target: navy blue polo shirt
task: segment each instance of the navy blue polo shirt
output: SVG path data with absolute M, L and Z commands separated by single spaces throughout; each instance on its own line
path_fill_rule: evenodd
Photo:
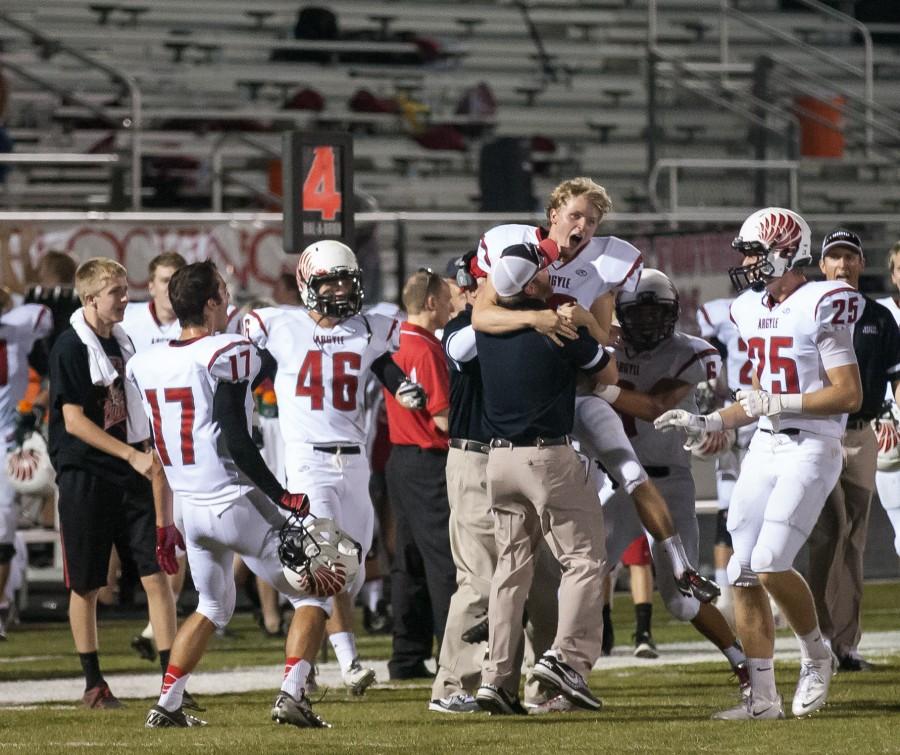
M 502 334 L 475 333 L 483 384 L 485 428 L 491 437 L 505 439 L 515 443 L 532 443 L 537 437 L 554 438 L 569 434 L 573 426 L 577 375 L 580 370 L 595 374 L 608 364 L 610 357 L 584 327 L 578 329 L 578 338 L 574 340 L 563 339 L 564 344 L 561 348 L 547 337 L 530 328 Z M 542 302 L 529 302 L 529 308 L 544 308 Z
M 485 427 L 483 417 L 483 392 L 481 372 L 478 357 L 466 362 L 458 362 L 450 357 L 448 351 L 448 344 L 454 335 L 471 325 L 472 314 L 472 305 L 467 305 L 465 310 L 458 313 L 446 326 L 443 333 L 443 346 L 449 369 L 450 384 L 449 429 L 450 437 L 470 440 L 487 443 L 491 437 Z
M 865 305 L 863 311 L 853 330 L 853 342 L 860 373 L 863 395 L 861 409 L 848 417 L 848 422 L 859 420 L 870 421 L 878 415 L 884 400 L 886 384 L 900 378 L 900 331 L 892 314 L 887 308 L 864 295 Z

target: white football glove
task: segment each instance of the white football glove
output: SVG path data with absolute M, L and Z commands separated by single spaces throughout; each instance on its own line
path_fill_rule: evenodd
M 422 386 L 409 380 L 404 380 L 396 391 L 395 396 L 396 400 L 404 407 L 411 410 L 419 410 L 425 408 L 427 401 L 427 394 Z
M 661 431 L 673 430 L 677 428 L 685 430 L 689 436 L 696 436 L 704 433 L 715 432 L 723 429 L 724 425 L 721 415 L 717 412 L 705 415 L 693 414 L 684 410 L 670 410 L 661 415 L 654 420 L 654 428 Z
M 744 411 L 749 417 L 756 418 L 761 416 L 772 417 L 785 412 L 798 412 L 802 410 L 802 394 L 775 394 L 760 390 L 739 390 L 736 394 L 736 399 L 741 405 Z

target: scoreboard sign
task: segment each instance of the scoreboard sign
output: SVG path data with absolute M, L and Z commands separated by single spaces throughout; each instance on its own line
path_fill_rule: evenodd
M 345 133 L 295 131 L 284 134 L 283 164 L 284 227 L 283 238 L 284 250 L 288 253 L 300 253 L 307 245 L 322 239 L 340 240 L 352 248 L 354 239 L 353 170 L 352 137 Z

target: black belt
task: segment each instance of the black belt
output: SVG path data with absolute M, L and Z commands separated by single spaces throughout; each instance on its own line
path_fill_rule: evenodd
M 778 434 L 782 434 L 788 436 L 796 436 L 800 434 L 800 429 L 796 428 L 788 428 L 781 430 L 777 431 L 761 428 L 758 429 L 762 432 L 772 435 Z
M 483 454 L 488 454 L 490 450 L 490 444 L 480 442 L 476 441 L 457 438 L 452 438 L 448 441 L 450 447 L 465 451 L 471 451 Z
M 513 442 L 505 439 L 497 438 L 492 439 L 490 443 L 491 448 L 537 447 L 538 448 L 549 446 L 563 446 L 570 445 L 570 440 L 567 435 L 549 438 L 537 437 L 531 441 L 523 442 Z
M 359 446 L 317 446 L 313 445 L 313 450 L 325 453 L 347 455 L 357 455 L 361 453 L 361 450 Z
M 644 469 L 649 477 L 656 478 L 667 477 L 670 472 L 670 468 L 667 466 L 644 466 Z
M 848 420 L 847 425 L 847 430 L 861 430 L 869 426 L 871 420 L 861 419 L 854 420 Z

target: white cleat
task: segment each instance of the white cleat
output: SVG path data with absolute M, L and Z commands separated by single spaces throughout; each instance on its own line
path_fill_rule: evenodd
M 364 695 L 368 687 L 376 681 L 376 671 L 372 668 L 363 668 L 358 657 L 353 660 L 350 666 L 342 675 L 345 686 L 349 689 L 354 696 L 360 696 Z
M 792 709 L 794 716 L 801 717 L 809 715 L 823 707 L 827 698 L 831 679 L 836 669 L 836 657 L 832 655 L 826 659 L 802 659 L 799 679 L 793 700 Z
M 770 701 L 759 698 L 755 699 L 751 696 L 746 696 L 737 707 L 713 713 L 712 719 L 717 720 L 763 720 L 784 719 L 784 714 L 781 695 L 778 695 L 775 701 Z

